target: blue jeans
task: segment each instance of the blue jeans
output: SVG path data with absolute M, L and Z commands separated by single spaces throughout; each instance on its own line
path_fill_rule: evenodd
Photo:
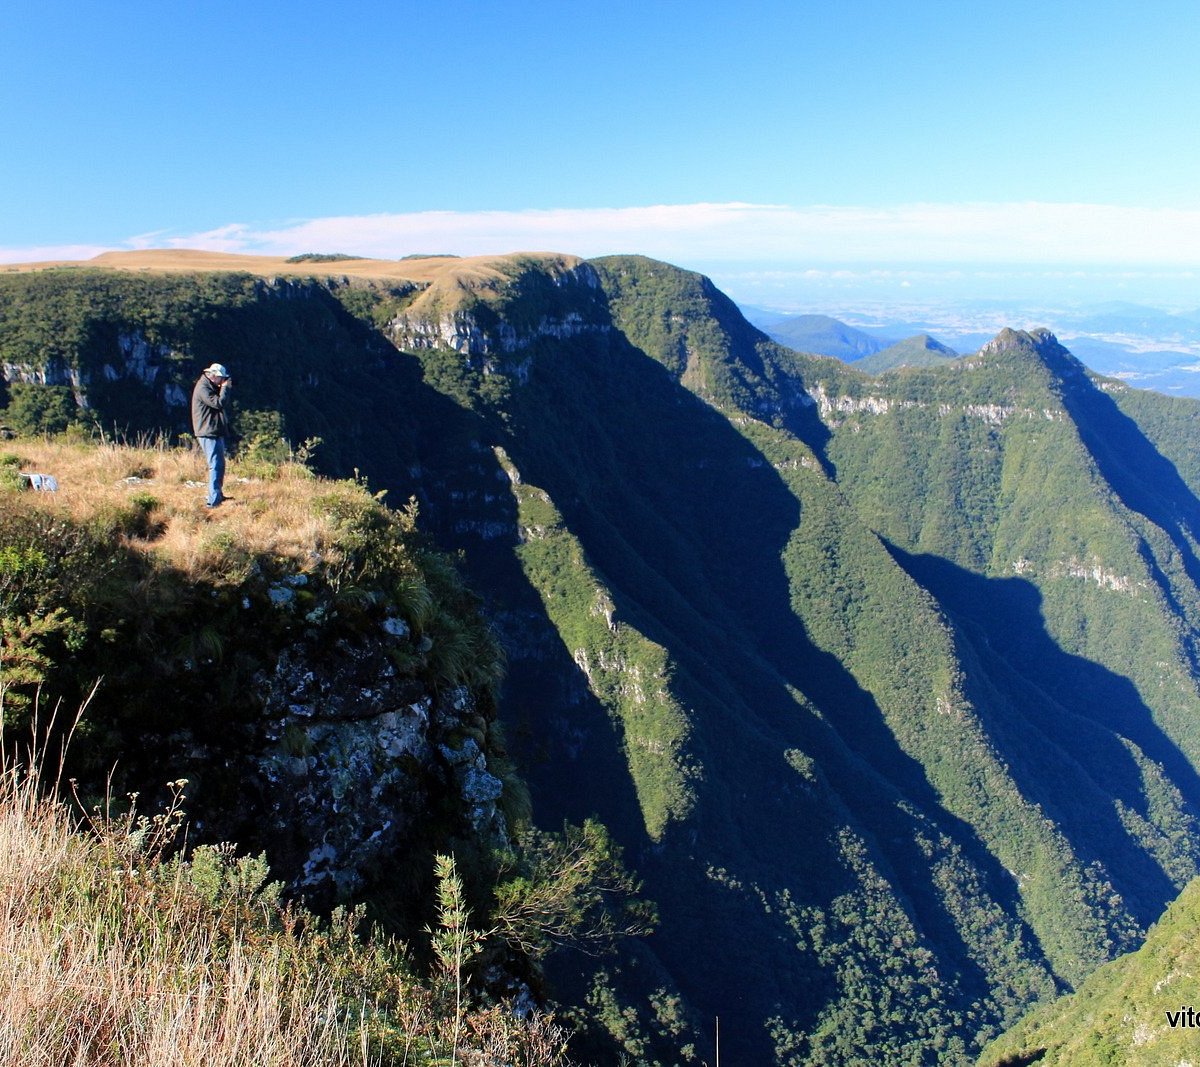
M 198 437 L 199 442 L 208 466 L 208 495 L 207 504 L 211 507 L 215 506 L 223 500 L 223 484 L 225 473 L 225 443 L 222 437 Z

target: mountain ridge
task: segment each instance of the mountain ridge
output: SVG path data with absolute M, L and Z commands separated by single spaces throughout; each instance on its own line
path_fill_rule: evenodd
M 745 1062 L 965 1062 L 999 1027 L 1132 945 L 1199 867 L 1192 840 L 1200 794 L 1194 665 L 1196 464 L 1187 462 L 1198 406 L 1143 395 L 1090 374 L 1046 332 L 1004 332 L 979 355 L 877 378 L 773 344 L 705 277 L 641 257 L 504 264 L 501 278 L 421 317 L 411 289 L 340 281 L 160 283 L 142 292 L 166 303 L 138 322 L 124 302 L 133 280 L 114 282 L 54 374 L 99 410 L 116 410 L 103 368 L 138 383 L 159 427 L 180 419 L 169 400 L 192 364 L 222 357 L 237 370 L 244 410 L 275 409 L 290 434 L 326 437 L 330 465 L 357 466 L 401 498 L 417 495 L 428 530 L 462 557 L 509 654 L 502 713 L 544 821 L 598 812 L 617 834 L 663 911 L 661 932 L 608 969 L 644 1035 L 631 1041 L 645 1063 L 712 1055 L 706 1020 L 720 1015 L 724 1050 Z M 18 369 L 38 306 L 63 307 L 63 287 L 87 285 L 87 274 L 0 276 L 0 354 Z M 204 291 L 208 318 L 187 319 L 181 303 Z M 139 329 L 150 350 L 120 345 L 121 329 Z M 1123 452 L 1151 475 L 1140 486 Z
M 1038 1062 L 1085 1067 L 1096 1062 L 1117 1062 L 1135 1067 L 1182 1062 L 1195 1047 L 1194 1031 L 1199 1025 L 1194 1009 L 1196 984 L 1190 966 L 1194 966 L 1197 926 L 1200 922 L 1200 883 L 1192 882 L 1170 906 L 1137 950 L 1096 970 L 1074 994 L 1057 999 L 1035 1010 L 1011 1031 L 988 1046 L 978 1060 L 982 1067 Z

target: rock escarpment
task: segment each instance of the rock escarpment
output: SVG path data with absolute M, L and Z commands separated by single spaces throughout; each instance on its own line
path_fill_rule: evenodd
M 491 848 L 509 844 L 506 821 L 498 806 L 505 784 L 489 771 L 487 752 L 489 721 L 480 708 L 480 696 L 464 684 L 440 690 L 398 670 L 390 654 L 409 635 L 393 633 L 399 620 L 388 620 L 377 635 L 355 640 L 337 639 L 331 649 L 318 650 L 320 635 L 307 636 L 284 648 L 273 670 L 261 672 L 262 716 L 252 749 L 243 756 L 247 784 L 257 793 L 256 807 L 277 871 L 285 871 L 296 889 L 312 899 L 352 899 L 396 856 L 425 842 L 430 824 L 451 817 L 459 833 L 474 835 Z

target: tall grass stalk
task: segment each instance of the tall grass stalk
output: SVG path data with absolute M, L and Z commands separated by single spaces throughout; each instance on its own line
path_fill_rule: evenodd
M 370 1062 L 346 1013 L 344 992 L 321 968 L 305 967 L 293 933 L 246 920 L 227 930 L 186 878 L 186 864 L 166 864 L 141 849 L 146 824 L 135 817 L 112 820 L 91 834 L 79 832 L 66 805 L 44 794 L 38 774 L 7 760 L 0 770 L 0 1062 L 39 1067 L 125 1067 L 144 1064 L 159 1067 L 343 1067 Z M 232 909 L 253 912 L 253 900 L 243 899 Z
M 569 1067 L 565 1032 L 547 1015 L 516 1016 L 504 1003 L 468 1003 L 465 974 L 484 936 L 470 929 L 461 883 L 449 859 L 439 858 L 439 925 L 431 932 L 438 965 L 431 989 L 415 979 L 399 945 L 388 941 L 359 942 L 354 920 L 333 920 L 329 926 L 280 905 L 263 859 L 236 855 L 232 846 L 201 846 L 185 861 L 167 855 L 182 826 L 182 781 L 171 783 L 175 799 L 157 816 L 99 811 L 81 817 L 44 787 L 41 772 L 0 753 L 0 1064 L 45 1067 L 427 1067 Z

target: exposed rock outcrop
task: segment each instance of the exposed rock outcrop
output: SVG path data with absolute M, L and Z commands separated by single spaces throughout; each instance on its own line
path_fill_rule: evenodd
M 469 829 L 495 845 L 507 842 L 506 822 L 497 807 L 504 784 L 489 772 L 486 755 L 473 735 L 484 736 L 487 726 L 474 694 L 464 685 L 440 693 L 399 672 L 388 655 L 398 620 L 386 620 L 378 635 L 355 642 L 340 640 L 330 649 L 320 649 L 307 639 L 286 648 L 273 671 L 260 676 L 264 715 L 259 747 L 247 758 L 247 766 L 274 849 L 274 864 L 308 897 L 344 899 L 356 894 L 380 865 L 421 837 L 435 807 L 444 812 L 449 799 L 458 806 Z

